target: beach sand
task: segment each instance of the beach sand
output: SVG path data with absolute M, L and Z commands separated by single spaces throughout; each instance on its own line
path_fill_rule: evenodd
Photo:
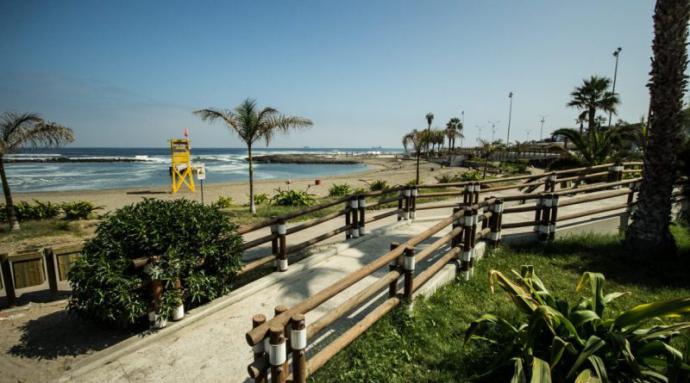
M 290 180 L 290 184 L 284 179 L 255 180 L 255 193 L 266 193 L 270 198 L 278 188 L 284 189 L 288 187 L 292 189 L 305 190 L 320 197 L 328 195 L 328 189 L 335 183 L 346 183 L 354 188 L 363 187 L 368 190 L 368 182 L 380 179 L 386 180 L 389 185 L 405 184 L 415 178 L 415 163 L 414 159 L 404 160 L 397 160 L 391 156 L 372 157 L 360 158 L 369 168 L 364 171 L 330 177 L 318 177 L 321 181 L 320 185 L 315 185 L 315 178 Z M 154 198 L 167 200 L 181 198 L 200 200 L 200 188 L 198 182 L 195 194 L 184 188 L 176 194 L 171 194 L 169 185 L 153 187 L 76 191 L 12 193 L 16 201 L 29 201 L 33 200 L 57 202 L 86 200 L 103 207 L 104 211 L 110 211 L 126 205 L 138 202 L 145 198 Z M 249 200 L 249 191 L 248 180 L 235 182 L 204 184 L 204 196 L 205 202 L 213 202 L 220 196 L 232 198 L 234 204 L 247 204 Z M 448 173 L 457 173 L 463 171 L 459 168 L 441 168 L 440 165 L 422 160 L 420 167 L 420 182 L 425 183 L 436 183 L 435 177 Z

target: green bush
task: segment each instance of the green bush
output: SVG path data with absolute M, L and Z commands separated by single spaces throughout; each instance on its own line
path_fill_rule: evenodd
M 494 364 L 487 367 L 486 375 L 491 376 L 501 369 L 512 369 L 512 381 L 551 382 L 673 382 L 688 381 L 690 368 L 687 362 L 688 338 L 680 335 L 690 327 L 690 322 L 662 323 L 659 317 L 685 315 L 690 309 L 690 298 L 686 297 L 640 305 L 616 315 L 606 315 L 607 304 L 625 293 L 604 293 L 604 275 L 585 271 L 577 284 L 576 293 L 588 287 L 591 293 L 573 304 L 552 295 L 536 275 L 532 266 L 523 266 L 516 282 L 493 270 L 489 272 L 491 287 L 497 284 L 506 291 L 517 308 L 527 316 L 524 322 L 517 323 L 486 313 L 471 324 L 466 332 L 465 341 L 472 339 L 499 345 L 501 349 Z M 672 343 L 675 339 L 681 343 Z
M 254 202 L 257 206 L 258 205 L 266 204 L 271 201 L 266 193 L 256 193 L 254 196 Z
M 73 219 L 72 214 L 79 215 L 80 209 L 84 209 L 83 206 L 92 206 L 91 210 L 87 209 L 89 215 L 96 208 L 89 202 L 81 201 L 77 202 L 57 204 L 48 201 L 46 202 L 35 200 L 31 203 L 25 201 L 15 202 L 14 207 L 18 221 L 35 220 L 50 219 L 58 217 L 62 212 L 67 219 Z M 0 222 L 7 222 L 6 212 L 6 208 L 3 203 L 0 207 Z
M 476 181 L 478 181 L 482 179 L 482 174 L 480 171 L 476 170 L 473 170 L 462 173 L 459 178 L 461 182 Z
M 443 183 L 441 184 L 450 183 L 461 182 L 461 178 L 460 174 L 443 174 L 445 175 L 437 176 L 435 178 L 438 183 Z
M 282 206 L 309 206 L 315 203 L 314 196 L 305 191 L 303 191 L 288 189 L 289 190 L 276 189 L 276 194 L 272 198 L 271 202 L 275 205 Z
M 213 204 L 216 208 L 220 209 L 224 209 L 229 208 L 231 207 L 233 203 L 233 199 L 230 197 L 219 196 L 218 198 Z
M 182 199 L 170 201 L 147 199 L 142 202 L 124 207 L 108 215 L 96 230 L 96 236 L 85 244 L 82 254 L 68 274 L 73 293 L 69 301 L 69 310 L 87 318 L 119 326 L 131 326 L 144 321 L 149 310 L 150 296 L 146 288 L 155 277 L 163 281 L 162 303 L 157 313 L 166 319 L 181 300 L 188 309 L 222 296 L 231 290 L 234 276 L 241 269 L 242 239 L 236 232 L 236 227 L 217 208 Z M 134 270 L 132 266 L 132 259 L 148 256 L 160 256 L 159 260 L 150 267 Z M 173 285 L 179 277 L 183 290 L 176 290 Z
M 378 179 L 374 181 L 369 185 L 369 189 L 372 191 L 380 191 L 387 190 L 389 187 L 387 181 L 379 179 Z
M 343 183 L 345 184 L 333 184 L 329 189 L 329 196 L 334 197 L 340 197 L 348 195 L 352 193 L 352 189 L 349 184 Z
M 87 201 L 76 201 L 74 202 L 65 202 L 61 204 L 61 208 L 64 214 L 64 218 L 68 220 L 74 220 L 85 219 L 89 218 L 94 211 L 102 208 L 96 206 L 92 203 Z

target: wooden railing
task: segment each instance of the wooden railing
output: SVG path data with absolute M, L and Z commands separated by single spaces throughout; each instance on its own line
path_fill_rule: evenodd
M 276 271 L 286 271 L 289 266 L 289 258 L 314 245 L 343 233 L 346 240 L 367 234 L 367 227 L 374 222 L 395 216 L 397 220 L 414 219 L 417 211 L 457 207 L 457 202 L 425 203 L 428 199 L 463 197 L 463 205 L 478 204 L 480 193 L 492 193 L 509 190 L 524 191 L 511 198 L 522 201 L 535 199 L 534 189 L 543 187 L 545 191 L 554 191 L 557 183 L 578 185 L 582 182 L 604 177 L 610 180 L 620 180 L 626 174 L 639 171 L 640 163 L 625 163 L 621 165 L 607 164 L 540 174 L 509 177 L 479 181 L 411 186 L 399 186 L 386 190 L 351 195 L 259 222 L 239 227 L 237 232 L 245 238 L 244 251 L 254 250 L 253 258 L 245 263 L 239 274 L 244 274 L 275 262 Z M 81 252 L 82 244 L 65 247 L 50 247 L 26 252 L 0 255 L 2 269 L 1 278 L 3 289 L 9 303 L 14 304 L 17 293 L 47 289 L 51 291 L 62 289 L 68 290 L 67 274 L 72 263 Z M 324 231 L 317 230 L 324 224 L 336 220 L 343 220 L 335 228 L 331 227 Z M 311 228 L 315 233 L 299 237 L 295 235 Z M 323 213 L 321 217 L 305 221 L 307 216 Z M 433 192 L 438 188 L 451 189 L 447 191 Z
M 433 205 L 427 208 L 453 208 L 453 213 L 402 244 L 392 243 L 390 251 L 289 309 L 279 305 L 274 312 L 275 316 L 269 320 L 262 313 L 252 317 L 252 329 L 246 333 L 246 339 L 254 354 L 254 361 L 247 367 L 250 378 L 257 382 L 266 382 L 270 376 L 272 382 L 303 382 L 336 354 L 399 304 L 411 302 L 413 294 L 447 264 L 457 262 L 460 272 L 469 279 L 477 259 L 475 252 L 478 241 L 483 240 L 494 246 L 500 243 L 503 230 L 531 226 L 535 236 L 544 241 L 554 239 L 558 224 L 579 218 L 624 209 L 629 213 L 635 204 L 635 193 L 642 178 L 623 179 L 624 175 L 639 172 L 636 162 L 622 165 L 607 164 L 599 166 L 554 172 L 538 176 L 522 176 L 479 182 L 465 182 L 449 184 L 421 185 L 413 190 L 440 188 L 463 187 L 462 191 L 424 194 L 412 191 L 403 204 L 409 217 L 414 217 L 414 211 L 428 207 L 416 205 L 416 200 L 433 197 L 463 196 L 463 201 Z M 384 290 L 388 290 L 388 297 L 354 325 L 307 360 L 306 351 L 308 342 L 328 326 L 348 313 L 357 309 Z M 305 323 L 305 315 L 320 306 L 346 289 L 388 265 L 389 271 L 369 286 L 362 289 L 311 324 Z M 626 203 L 616 203 L 559 216 L 559 208 L 619 197 L 626 195 Z M 496 196 L 493 192 L 524 188 L 536 184 L 544 187 L 544 191 L 537 193 L 520 193 Z M 534 212 L 534 219 L 503 223 L 504 215 Z M 415 266 L 440 251 L 443 251 L 424 271 L 415 274 Z M 447 229 L 451 230 L 417 252 L 417 246 Z M 581 185 L 584 180 L 601 179 L 605 181 Z M 513 181 L 527 181 L 519 184 L 503 185 Z M 490 195 L 480 202 L 481 194 Z M 675 192 L 674 201 L 681 197 Z M 398 287 L 402 278 L 402 290 Z M 512 206 L 504 205 L 514 201 Z

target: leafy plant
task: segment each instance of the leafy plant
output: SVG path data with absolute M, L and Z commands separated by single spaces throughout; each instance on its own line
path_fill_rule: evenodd
M 414 186 L 418 184 L 416 179 L 412 179 L 410 180 L 405 184 L 408 186 Z
M 513 382 L 525 382 L 530 375 L 532 382 L 606 382 L 610 381 L 641 382 L 686 381 L 690 367 L 686 362 L 685 350 L 677 349 L 671 342 L 690 327 L 690 322 L 662 323 L 658 318 L 690 312 L 690 297 L 686 297 L 640 305 L 610 318 L 605 312 L 607 305 L 625 293 L 604 293 L 604 277 L 601 273 L 584 272 L 576 286 L 576 292 L 580 292 L 588 286 L 591 295 L 581 297 L 578 303 L 571 306 L 566 300 L 553 296 L 535 274 L 532 266 L 523 266 L 520 273 L 513 271 L 517 278 L 516 282 L 509 279 L 499 271 L 491 270 L 489 276 L 492 292 L 496 283 L 506 291 L 517 308 L 527 316 L 527 322 L 517 324 L 490 314 L 483 315 L 472 323 L 466 331 L 465 342 L 474 338 L 480 341 L 496 342 L 499 337 L 501 350 L 494 364 L 490 366 L 485 375 L 490 376 L 501 368 L 513 367 Z
M 271 201 L 266 193 L 256 193 L 254 196 L 254 201 L 256 205 L 261 205 L 266 204 Z
M 219 196 L 217 200 L 214 202 L 214 206 L 218 208 L 219 209 L 224 209 L 229 208 L 231 207 L 233 203 L 233 199 L 231 197 Z
M 61 204 L 61 208 L 64 214 L 65 219 L 70 220 L 88 219 L 95 210 L 103 209 L 99 207 L 88 201 L 76 201 L 74 202 L 65 202 Z
M 372 191 L 380 191 L 387 190 L 389 187 L 387 181 L 379 179 L 378 179 L 374 181 L 369 185 L 369 189 Z
M 339 197 L 348 195 L 352 193 L 352 189 L 350 185 L 346 183 L 342 183 L 344 184 L 333 184 L 329 189 L 329 196 L 334 197 Z
M 459 178 L 461 182 L 474 181 L 478 181 L 482 179 L 483 178 L 481 173 L 477 170 L 472 170 L 462 173 Z
M 97 228 L 96 236 L 85 244 L 82 254 L 68 274 L 73 293 L 69 301 L 69 310 L 87 318 L 120 326 L 131 326 L 143 321 L 150 307 L 150 295 L 147 289 L 153 277 L 163 281 L 163 294 L 158 314 L 165 318 L 170 314 L 181 298 L 188 309 L 226 294 L 232 289 L 234 276 L 241 267 L 242 239 L 236 232 L 236 227 L 217 208 L 182 199 L 170 201 L 147 199 L 142 202 L 124 207 L 107 216 Z M 145 268 L 133 269 L 132 259 L 159 255 L 158 261 Z M 174 288 L 177 278 L 181 282 L 183 293 Z
M 276 194 L 272 198 L 271 202 L 275 205 L 282 206 L 309 206 L 315 203 L 315 200 L 313 195 L 305 191 L 301 191 L 292 189 L 283 190 L 279 188 L 276 190 Z

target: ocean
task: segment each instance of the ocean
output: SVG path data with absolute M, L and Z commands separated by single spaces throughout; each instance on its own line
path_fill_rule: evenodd
M 59 148 L 57 149 L 24 150 L 20 153 L 5 155 L 8 160 L 22 160 L 15 163 L 5 163 L 9 182 L 13 191 L 23 192 L 89 190 L 148 187 L 169 185 L 170 148 Z M 192 148 L 193 164 L 204 163 L 206 167 L 206 183 L 213 183 L 248 180 L 247 150 L 242 148 Z M 364 170 L 368 167 L 363 164 L 348 165 L 340 164 L 258 164 L 254 163 L 255 179 L 298 179 L 340 175 Z M 323 155 L 350 154 L 354 156 L 368 154 L 388 154 L 401 153 L 402 149 L 380 148 L 259 148 L 253 150 L 254 155 L 271 154 L 318 154 Z

